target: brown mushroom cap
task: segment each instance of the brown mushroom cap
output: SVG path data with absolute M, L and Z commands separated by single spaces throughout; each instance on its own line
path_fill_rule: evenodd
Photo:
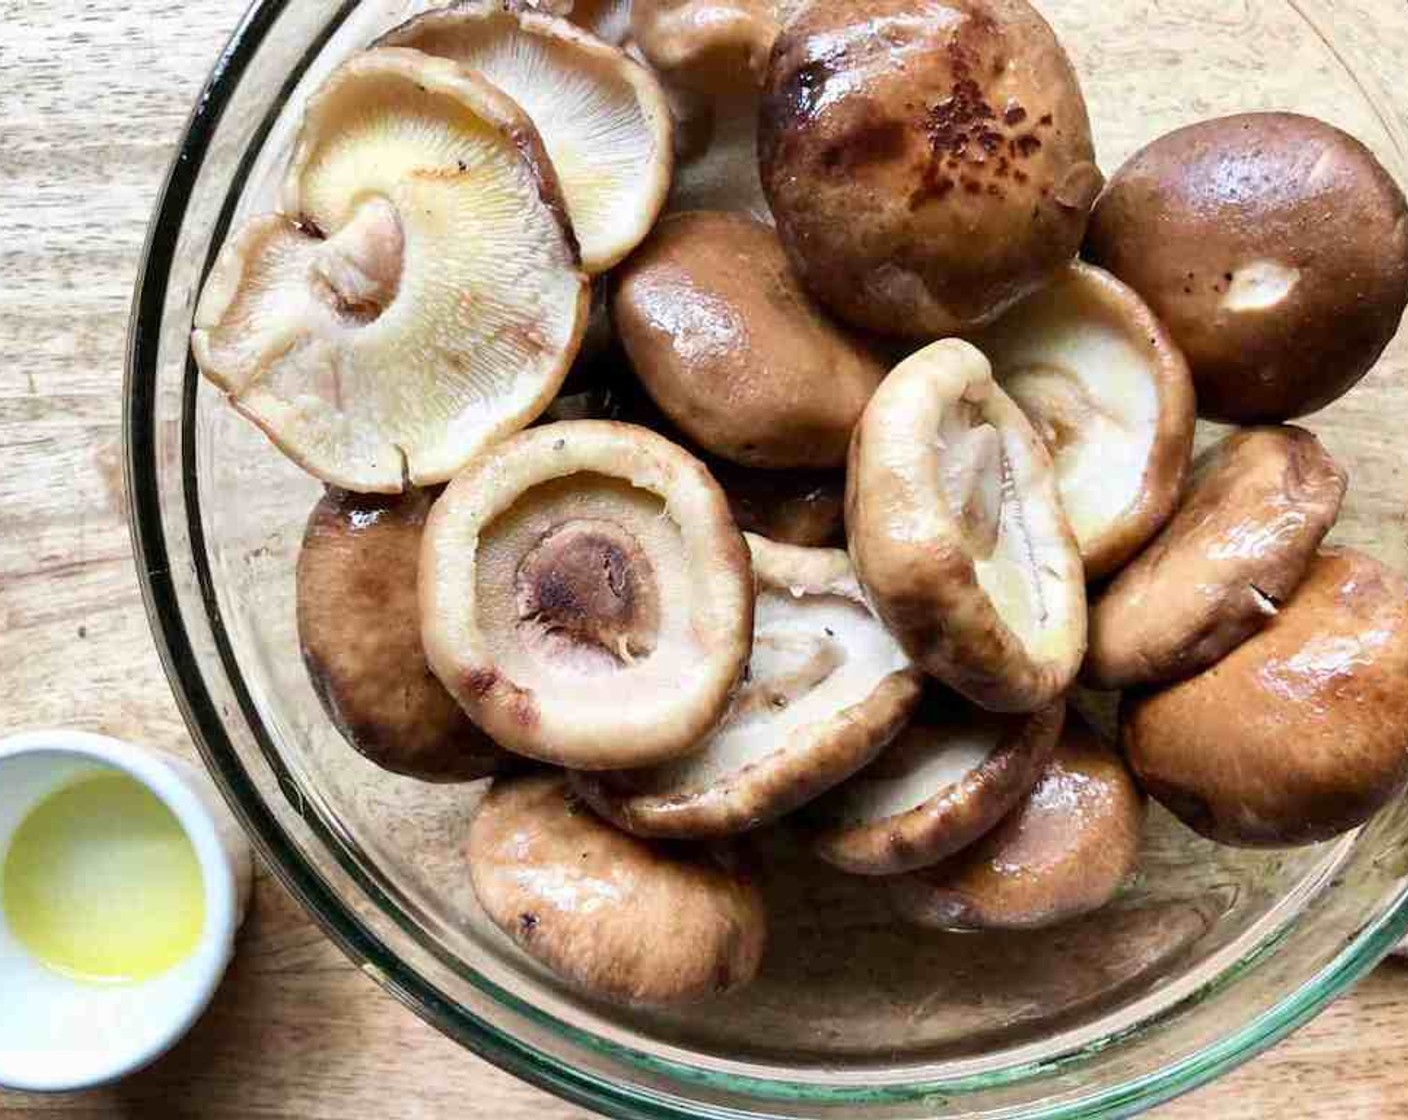
M 744 683 L 723 723 L 690 756 L 654 770 L 573 776 L 574 788 L 602 814 L 627 831 L 650 837 L 683 838 L 730 835 L 765 824 L 805 804 L 870 762 L 902 727 L 919 699 L 921 677 L 868 608 L 844 551 L 796 548 L 751 536 L 749 542 L 758 592 L 754 644 Z
M 772 228 L 743 214 L 696 212 L 668 216 L 619 273 L 612 318 L 638 375 L 659 407 L 692 439 L 711 452 L 742 464 L 763 467 L 837 467 L 844 463 L 851 431 L 885 370 L 861 345 L 823 316 L 800 285 Z
M 760 87 L 780 27 L 772 0 L 633 0 L 630 18 L 631 35 L 644 57 L 671 82 L 684 88 L 708 94 L 728 93 L 741 88 Z
M 432 511 L 423 543 L 421 594 L 422 634 L 431 668 L 476 722 L 512 751 L 579 769 L 613 769 L 657 764 L 690 752 L 720 720 L 746 663 L 753 627 L 753 590 L 747 548 L 728 511 L 726 499 L 702 465 L 675 445 L 644 429 L 608 421 L 574 421 L 534 428 L 496 446 L 451 483 Z
M 893 900 L 902 916 L 921 925 L 945 929 L 1034 929 L 1062 923 L 1107 905 L 1137 865 L 1146 802 L 1121 759 L 1103 746 L 1084 722 L 1072 714 L 1040 780 L 1019 807 L 975 845 L 937 866 L 889 881 Z
M 1046 21 L 1024 0 L 829 0 L 811 5 L 784 30 L 773 51 L 760 114 L 759 151 L 762 182 L 781 235 L 807 286 L 841 317 L 858 326 L 885 333 L 927 338 L 962 332 L 984 324 L 1037 288 L 1076 254 L 1103 179 L 1094 161 L 1087 111 L 1074 70 Z
M 873 608 L 921 668 L 988 710 L 1027 712 L 1045 707 L 1069 688 L 1086 650 L 1085 578 L 1075 540 L 1061 508 L 1049 454 L 1019 408 L 994 382 L 987 359 L 968 343 L 950 340 L 931 345 L 896 367 L 873 397 L 853 437 L 847 488 L 847 523 L 851 556 Z
M 1098 580 L 1121 568 L 1170 518 L 1182 491 L 1192 454 L 1196 407 L 1188 366 L 1165 329 L 1134 291 L 1099 268 L 1074 261 L 1047 286 L 1015 307 L 973 340 L 991 361 L 997 381 L 1032 421 L 1053 456 L 1062 503 L 1082 552 L 1088 580 Z
M 710 463 L 711 470 L 728 497 L 731 510 L 740 529 L 784 544 L 816 548 L 844 545 L 844 507 L 845 475 L 843 471 L 780 471 L 742 467 L 719 459 Z
M 495 783 L 473 818 L 466 852 L 475 893 L 491 919 L 525 951 L 582 990 L 600 998 L 633 1005 L 657 1005 L 695 1001 L 720 995 L 750 982 L 758 970 L 766 937 L 766 915 L 757 888 L 700 853 L 672 851 L 617 832 L 573 799 L 561 775 L 545 775 Z
M 816 805 L 816 819 L 825 822 L 812 841 L 817 854 L 838 868 L 859 875 L 894 875 L 914 871 L 941 861 L 976 842 L 1000 822 L 1036 784 L 1053 752 L 1065 717 L 1065 704 L 1059 700 L 1031 716 L 1003 716 L 984 712 L 951 695 L 942 704 L 931 705 L 870 765 Z
M 297 565 L 298 625 L 303 654 L 314 688 L 334 724 L 348 742 L 369 760 L 388 770 L 431 782 L 469 781 L 503 771 L 516 761 L 473 724 L 430 671 L 421 643 L 417 589 L 417 573 L 422 535 L 432 498 L 424 490 L 386 499 L 331 490 L 313 507 Z
M 1223 843 L 1251 847 L 1279 847 L 1322 841 L 1361 825 L 1402 789 L 1408 767 L 1408 581 L 1369 556 L 1350 550 L 1325 550 L 1313 562 L 1303 583 L 1265 628 L 1204 673 L 1159 692 L 1127 696 L 1122 713 L 1122 743 L 1129 761 L 1144 788 L 1197 832 Z
M 661 212 L 670 186 L 673 161 L 673 125 L 665 93 L 657 78 L 637 61 L 566 20 L 538 12 L 506 10 L 503 4 L 481 0 L 423 13 L 383 36 L 378 44 L 411 48 L 456 61 L 479 74 L 513 99 L 534 122 L 560 182 L 585 269 L 594 275 L 616 265 L 642 241 Z
M 630 35 L 631 0 L 502 0 L 505 10 L 516 12 L 533 12 L 565 18 L 607 43 L 620 46 Z
M 587 318 L 588 291 L 555 174 L 533 124 L 516 104 L 478 75 L 411 49 L 362 51 L 340 66 L 310 99 L 283 189 L 282 214 L 256 216 L 225 244 L 202 290 L 190 343 L 197 365 L 290 459 L 329 484 L 363 492 L 389 492 L 444 481 L 485 446 L 532 421 L 547 406 L 576 354 Z
M 1245 430 L 1231 435 L 1200 457 L 1196 477 L 1180 509 L 1159 537 L 1111 583 L 1090 609 L 1090 646 L 1083 675 L 1099 688 L 1118 689 L 1178 680 L 1208 668 L 1268 623 L 1295 590 L 1338 515 L 1347 479 L 1314 435 L 1300 428 L 1286 426 Z
M 1288 113 L 1256 113 L 1202 122 L 1161 137 L 1135 156 L 1117 174 L 1094 212 L 1087 249 L 1091 257 L 1137 290 L 1169 329 L 1192 367 L 1201 415 L 1238 424 L 1275 422 L 1318 411 L 1348 391 L 1369 371 L 1398 329 L 1408 297 L 1408 203 L 1390 175 L 1359 141 L 1326 123 Z

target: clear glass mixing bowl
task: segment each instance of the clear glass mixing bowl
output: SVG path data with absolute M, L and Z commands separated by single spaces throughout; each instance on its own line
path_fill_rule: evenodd
M 798 856 L 784 829 L 755 838 L 772 902 L 774 936 L 761 981 L 744 995 L 684 1012 L 638 1013 L 599 1005 L 568 991 L 518 953 L 476 910 L 459 852 L 475 790 L 424 786 L 377 771 L 339 741 L 305 678 L 294 627 L 295 552 L 319 486 L 284 459 L 197 377 L 186 346 L 198 288 L 232 222 L 266 201 L 303 94 L 330 66 L 417 6 L 404 0 L 262 0 L 246 15 L 198 100 L 155 219 L 135 301 L 126 396 L 127 462 L 135 541 L 153 628 L 177 695 L 211 770 L 279 877 L 365 971 L 424 1017 L 480 1054 L 544 1088 L 616 1116 L 1056 1117 L 1125 1115 L 1187 1090 L 1245 1060 L 1293 1029 L 1371 967 L 1408 928 L 1408 805 L 1399 803 L 1358 834 L 1318 848 L 1277 854 L 1215 849 L 1155 810 L 1141 876 L 1112 909 L 1071 928 L 1019 936 L 953 936 L 911 933 L 892 924 L 866 884 L 827 873 Z M 1330 119 L 1363 138 L 1404 181 L 1408 93 L 1397 77 L 1408 43 L 1408 12 L 1395 0 L 1049 0 L 1042 4 L 1079 66 L 1107 171 L 1149 138 L 1193 119 L 1253 108 L 1291 108 Z M 1353 476 L 1353 492 L 1336 537 L 1405 567 L 1400 414 L 1408 414 L 1408 346 L 1400 341 L 1361 389 L 1310 423 Z

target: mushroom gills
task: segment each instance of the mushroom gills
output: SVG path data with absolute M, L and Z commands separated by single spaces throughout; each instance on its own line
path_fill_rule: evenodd
M 282 450 L 316 476 L 346 489 L 386 493 L 445 480 L 488 443 L 529 422 L 548 404 L 579 346 L 587 309 L 587 285 L 554 198 L 555 184 L 528 119 L 490 86 L 450 63 L 410 51 L 376 49 L 346 62 L 311 99 L 282 199 L 286 214 L 254 218 L 224 247 L 198 303 L 191 347 L 200 367 Z
M 1140 361 L 1130 345 L 1114 333 L 1093 335 L 1083 330 L 1064 331 L 1053 323 L 1053 331 L 1042 340 L 1047 352 L 1040 360 L 997 369 L 1002 385 L 1031 419 L 1052 454 L 1063 507 L 1083 551 L 1140 500 L 1159 417 L 1157 388 L 1149 376 L 1128 373 Z
M 623 259 L 647 233 L 662 208 L 670 183 L 673 154 L 672 123 L 664 91 L 651 73 L 621 51 L 550 15 L 500 10 L 486 3 L 428 13 L 391 32 L 383 41 L 451 59 L 475 71 L 514 99 L 537 126 L 561 184 L 586 270 L 600 273 Z M 570 19 L 580 15 L 573 4 Z

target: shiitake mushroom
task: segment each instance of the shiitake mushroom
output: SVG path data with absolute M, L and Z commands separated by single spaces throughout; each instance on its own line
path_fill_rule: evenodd
M 758 888 L 709 852 L 650 844 L 614 829 L 573 797 L 562 775 L 545 774 L 495 783 L 474 815 L 465 851 L 475 894 L 492 921 L 530 955 L 586 993 L 611 1001 L 632 1005 L 679 1004 L 720 996 L 749 982 L 758 970 L 766 938 L 767 920 Z
M 518 760 L 474 725 L 429 669 L 421 642 L 417 590 L 421 540 L 433 497 L 429 491 L 413 490 L 398 496 L 357 495 L 331 488 L 310 513 L 298 561 L 296 577 L 298 627 L 303 655 L 315 691 L 341 735 L 366 758 L 392 772 L 436 782 L 469 781 L 510 769 Z
M 730 516 L 725 496 L 700 462 L 652 431 L 618 422 L 585 420 L 557 423 L 523 432 L 493 448 L 450 484 L 430 515 L 422 551 L 421 614 L 423 639 L 430 666 L 476 722 L 507 748 L 533 758 L 577 769 L 619 769 L 657 764 L 688 754 L 720 720 L 747 661 L 753 631 L 754 593 L 746 543 Z

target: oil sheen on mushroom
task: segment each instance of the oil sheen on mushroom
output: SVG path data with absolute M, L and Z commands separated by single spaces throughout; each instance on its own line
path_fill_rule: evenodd
M 570 794 L 562 775 L 545 775 L 496 783 L 474 816 L 465 853 L 475 893 L 491 919 L 521 948 L 582 991 L 605 1000 L 633 1005 L 679 1004 L 717 997 L 748 983 L 758 970 L 766 937 L 766 917 L 760 895 L 751 883 L 702 850 L 669 849 L 627 836 L 600 820 Z
M 1341 509 L 1347 477 L 1314 435 L 1290 425 L 1240 430 L 1207 451 L 1199 460 L 1194 480 L 1178 512 L 1160 535 L 1106 589 L 1091 607 L 1090 649 L 1083 672 L 1086 679 L 1099 687 L 1118 689 L 1172 682 L 1209 668 L 1274 619 L 1279 607 L 1291 598 Z
M 1121 758 L 1098 741 L 1086 723 L 1071 714 L 1051 758 L 1033 789 L 1011 814 L 974 846 L 928 869 L 890 880 L 893 899 L 901 915 L 921 925 L 954 930 L 1046 928 L 1098 909 L 1108 903 L 1137 866 L 1146 802 Z
M 1132 767 L 1148 793 L 1200 833 L 1225 844 L 1252 847 L 1284 847 L 1323 841 L 1359 826 L 1402 792 L 1408 767 L 1408 580 L 1368 555 L 1348 549 L 1325 549 L 1312 562 L 1304 581 L 1264 628 L 1207 671 L 1161 690 L 1127 694 L 1121 713 L 1122 744 Z
M 393 497 L 367 496 L 331 490 L 317 503 L 309 518 L 297 567 L 298 626 L 303 653 L 314 688 L 334 724 L 351 745 L 375 764 L 397 773 L 435 782 L 469 781 L 509 769 L 515 760 L 474 725 L 429 670 L 421 643 L 417 592 L 420 545 L 432 498 L 424 490 Z

